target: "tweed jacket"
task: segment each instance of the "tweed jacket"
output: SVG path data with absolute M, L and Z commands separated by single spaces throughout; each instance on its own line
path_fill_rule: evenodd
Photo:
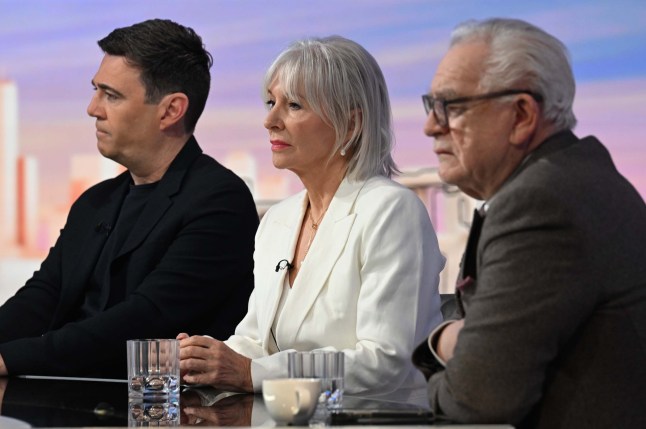
M 453 357 L 443 369 L 431 375 L 427 385 L 431 407 L 438 415 L 462 422 L 507 422 L 519 427 L 562 428 L 646 427 L 646 408 L 643 403 L 646 380 L 646 295 L 646 207 L 641 196 L 617 171 L 606 148 L 594 137 L 581 139 L 568 131 L 556 134 L 539 146 L 490 200 L 479 236 L 470 241 L 463 259 L 463 274 L 457 290 L 458 306 L 463 309 L 464 327 L 459 335 Z

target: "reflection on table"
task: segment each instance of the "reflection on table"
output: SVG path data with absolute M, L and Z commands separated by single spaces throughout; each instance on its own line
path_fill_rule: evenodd
M 262 395 L 244 394 L 223 395 L 212 404 L 205 402 L 203 397 L 199 395 L 198 391 L 189 389 L 182 392 L 181 399 L 181 425 L 188 425 L 213 426 L 256 426 L 268 422 L 270 426 L 272 421 L 267 421 L 267 416 L 262 405 Z M 263 415 L 260 422 L 252 420 L 254 405 L 256 410 L 262 407 Z
M 0 415 L 24 421 L 35 427 L 144 426 L 168 426 L 189 425 L 214 426 L 252 426 L 252 412 L 255 402 L 256 414 L 265 424 L 273 425 L 273 421 L 265 414 L 261 395 L 223 393 L 210 390 L 189 389 L 183 392 L 178 401 L 151 403 L 133 400 L 129 400 L 126 381 L 104 381 L 84 379 L 40 378 L 19 378 L 0 378 Z
M 111 380 L 48 378 L 19 378 L 0 378 L 0 415 L 24 421 L 35 427 L 66 427 L 185 426 L 189 425 L 206 426 L 246 426 L 276 426 L 264 407 L 262 395 L 228 393 L 206 388 L 194 388 L 183 390 L 178 400 L 153 404 L 128 399 L 127 382 Z M 344 396 L 344 406 L 364 409 L 371 408 L 380 409 L 391 407 L 393 403 L 349 396 Z M 464 427 L 511 428 L 505 425 L 489 426 L 450 426 L 453 428 Z M 397 406 L 406 408 L 406 404 Z
M 180 426 L 180 413 L 179 398 L 172 398 L 165 402 L 152 402 L 140 400 L 129 400 L 128 409 L 128 426 L 133 427 L 148 427 L 171 426 Z
M 34 427 L 73 427 L 96 426 L 128 426 L 128 407 L 127 384 L 123 382 L 85 381 L 58 379 L 36 379 L 11 377 L 7 379 L 0 407 L 0 414 L 25 421 Z

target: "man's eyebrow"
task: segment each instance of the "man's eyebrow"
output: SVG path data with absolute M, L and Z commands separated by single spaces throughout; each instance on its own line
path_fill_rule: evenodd
M 123 97 L 123 94 L 119 92 L 119 91 L 108 85 L 103 83 L 95 83 L 93 79 L 92 82 L 91 80 L 93 86 L 101 89 L 104 91 L 108 91 L 115 95 L 122 97 Z

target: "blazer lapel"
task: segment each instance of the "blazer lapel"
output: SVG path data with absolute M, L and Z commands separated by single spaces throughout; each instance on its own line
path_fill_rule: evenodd
M 463 317 L 466 313 L 465 312 L 464 297 L 465 293 L 471 292 L 475 286 L 477 278 L 477 254 L 478 244 L 484 220 L 484 216 L 480 214 L 480 210 L 475 208 L 466 248 L 461 260 L 460 273 L 458 280 L 456 282 L 455 292 L 458 314 Z
M 353 209 L 356 199 L 366 182 L 364 181 L 351 182 L 346 178 L 341 183 L 321 223 L 297 277 L 294 289 L 290 293 L 295 295 L 286 301 L 284 311 L 290 314 L 289 326 L 279 326 L 278 328 L 287 343 L 293 343 L 300 327 L 325 284 L 336 262 L 344 248 L 356 216 Z
M 87 232 L 79 254 L 84 256 L 80 260 L 86 263 L 78 264 L 79 259 L 69 260 L 64 261 L 65 266 L 63 270 L 63 281 L 67 286 L 62 289 L 61 302 L 54 318 L 52 326 L 58 326 L 59 322 L 67 320 L 67 311 L 77 304 L 79 298 L 85 291 L 99 256 L 107 239 L 108 231 L 106 225 L 113 226 L 129 186 L 130 175 L 126 172 L 115 178 L 116 187 L 111 189 L 107 195 L 102 195 L 96 198 L 97 209 L 87 226 Z
M 266 232 L 269 236 L 268 242 L 273 243 L 272 248 L 278 253 L 279 257 L 284 256 L 291 261 L 292 264 L 296 264 L 296 260 L 292 260 L 297 242 L 299 233 L 307 204 L 307 195 L 304 191 L 301 198 L 294 200 L 295 204 L 290 207 L 286 207 L 287 216 L 278 216 L 269 224 L 265 228 Z M 274 341 L 270 337 L 270 332 L 277 310 L 283 288 L 285 277 L 290 272 L 286 269 L 280 270 L 270 273 L 274 277 L 273 286 L 269 287 L 266 295 L 262 297 L 258 297 L 258 302 L 267 304 L 257 306 L 259 322 L 259 326 L 262 331 L 264 345 L 266 350 L 270 341 Z M 268 275 L 264 273 L 261 275 Z
M 116 259 L 136 248 L 149 234 L 172 204 L 172 196 L 178 192 L 181 186 L 181 183 L 189 167 L 193 162 L 202 152 L 195 139 L 191 137 L 173 161 L 155 189 L 144 209 L 140 215 L 130 234 L 115 258 Z
M 155 189 L 144 209 L 138 218 L 130 234 L 114 259 L 116 259 L 130 252 L 138 246 L 148 235 L 166 211 L 172 204 L 172 200 L 161 190 Z

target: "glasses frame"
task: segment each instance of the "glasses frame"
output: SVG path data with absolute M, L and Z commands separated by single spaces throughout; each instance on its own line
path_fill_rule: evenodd
M 543 101 L 543 97 L 539 94 L 530 90 L 516 89 L 498 91 L 477 95 L 460 97 L 449 99 L 435 98 L 428 94 L 422 95 L 422 100 L 427 116 L 432 112 L 437 123 L 443 128 L 449 127 L 449 118 L 447 110 L 447 105 L 492 99 L 512 95 L 523 94 L 527 94 L 533 97 L 539 103 Z

